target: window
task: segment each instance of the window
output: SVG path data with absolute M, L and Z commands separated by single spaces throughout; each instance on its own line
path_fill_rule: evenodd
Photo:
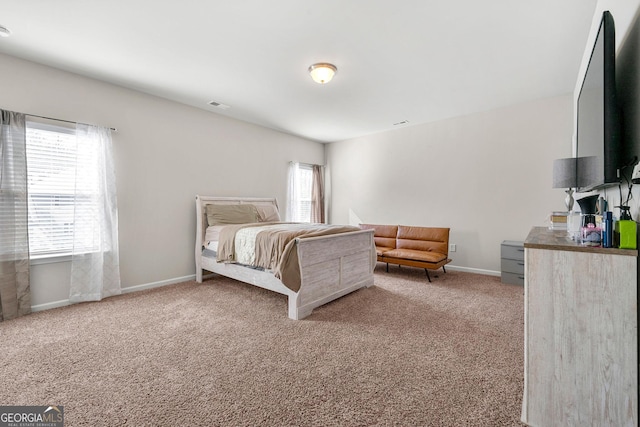
M 295 222 L 311 222 L 312 189 L 313 175 L 313 169 L 311 165 L 296 163 L 292 163 L 290 170 L 290 178 L 289 189 L 290 193 L 289 200 L 289 211 L 288 220 Z
M 91 203 L 96 189 L 95 174 L 88 172 L 87 167 L 76 167 L 77 164 L 90 165 L 91 150 L 82 149 L 77 140 L 75 128 L 51 125 L 38 122 L 26 121 L 26 147 L 27 153 L 29 250 L 32 257 L 36 258 L 57 255 L 67 255 L 72 253 L 74 246 L 74 236 L 76 241 L 76 248 L 83 239 L 74 235 L 74 211 L 77 204 Z M 84 239 L 84 250 L 91 251 L 93 246 L 90 239 Z M 78 174 L 78 186 L 76 186 L 76 174 Z
M 299 176 L 298 179 L 299 186 L 298 213 L 298 217 L 295 221 L 302 222 L 311 222 L 311 213 L 312 191 L 312 168 L 308 165 L 301 165 L 298 169 Z

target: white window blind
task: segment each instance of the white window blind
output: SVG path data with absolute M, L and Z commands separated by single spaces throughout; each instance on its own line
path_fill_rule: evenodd
M 309 165 L 302 165 L 299 170 L 300 174 L 299 180 L 300 186 L 300 215 L 299 222 L 311 222 L 311 187 L 313 180 L 313 168 Z
M 311 222 L 311 211 L 312 189 L 313 170 L 311 166 L 301 164 L 297 170 L 298 172 L 298 176 L 296 181 L 299 187 L 298 190 L 298 217 L 293 221 L 300 222 Z
M 91 201 L 91 188 L 93 184 L 91 174 L 85 175 L 82 167 L 76 170 L 76 164 L 91 164 L 78 159 L 87 150 L 78 150 L 78 144 L 75 133 L 75 129 L 27 121 L 26 134 L 28 189 L 29 204 L 28 208 L 29 220 L 29 249 L 32 257 L 71 254 L 74 242 L 74 207 L 76 203 L 86 203 Z M 76 188 L 76 173 L 80 174 L 78 188 Z M 89 190 L 77 194 L 76 191 L 80 188 Z M 89 241 L 86 250 L 91 250 Z

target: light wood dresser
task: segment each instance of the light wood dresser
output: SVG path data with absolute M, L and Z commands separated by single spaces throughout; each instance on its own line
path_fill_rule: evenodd
M 583 247 L 568 239 L 566 231 L 555 231 L 542 227 L 534 227 L 525 241 L 525 357 L 522 420 L 527 425 L 539 427 L 566 426 L 638 426 L 638 360 L 637 317 L 638 251 L 603 248 Z

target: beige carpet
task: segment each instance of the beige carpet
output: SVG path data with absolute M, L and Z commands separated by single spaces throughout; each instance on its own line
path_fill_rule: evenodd
M 189 282 L 33 314 L 0 324 L 0 405 L 64 405 L 66 426 L 519 426 L 523 381 L 523 287 L 501 284 L 499 278 L 451 271 L 428 283 L 422 269 L 391 267 L 388 274 L 380 263 L 376 270 L 375 287 L 365 288 L 315 310 L 309 318 L 298 322 L 286 318 L 286 297 L 225 278 L 215 278 L 202 285 Z

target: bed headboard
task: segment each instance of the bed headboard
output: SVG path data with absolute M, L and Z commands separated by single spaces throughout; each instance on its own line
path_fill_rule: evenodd
M 263 205 L 274 206 L 278 209 L 277 199 L 273 198 L 262 198 L 240 197 L 222 197 L 204 196 L 196 195 L 196 212 L 197 220 L 196 224 L 197 228 L 196 233 L 196 257 L 199 257 L 202 247 L 207 226 L 206 205 L 211 204 L 233 205 L 242 204 L 250 204 L 258 206 Z

